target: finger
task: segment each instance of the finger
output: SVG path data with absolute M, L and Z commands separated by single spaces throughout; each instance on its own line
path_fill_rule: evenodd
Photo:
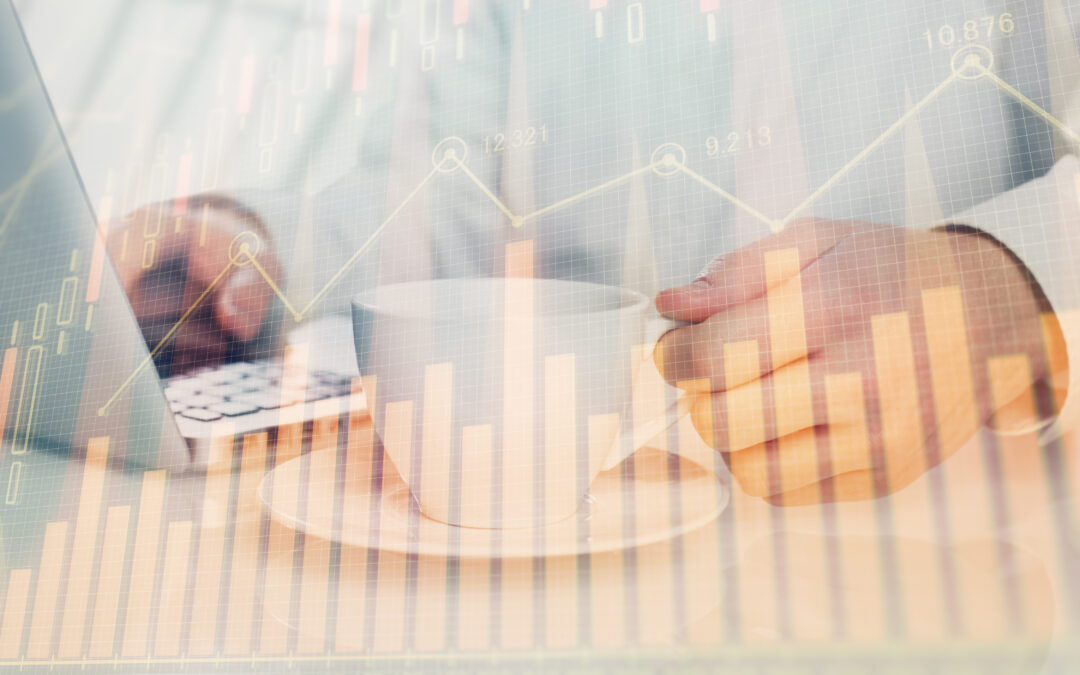
M 681 382 L 707 383 L 711 391 L 722 391 L 740 386 L 787 365 L 806 358 L 811 353 L 803 326 L 797 339 L 793 339 L 788 315 L 770 316 L 770 306 L 766 298 L 758 298 L 719 312 L 701 322 L 670 331 L 662 337 L 654 356 L 666 380 L 675 385 Z M 773 343 L 770 338 L 770 330 L 780 331 L 781 339 Z M 801 311 L 797 319 L 801 323 L 805 321 Z M 787 282 L 796 287 L 798 279 Z
M 209 288 L 215 317 L 222 330 L 238 340 L 250 340 L 258 334 L 273 297 L 273 289 L 253 262 L 257 261 L 275 283 L 280 282 L 280 269 L 266 242 L 258 241 L 254 233 L 244 235 L 250 239 L 248 253 L 239 253 L 233 242 L 239 233 L 235 220 L 220 220 L 209 223 L 207 229 L 191 232 L 188 254 L 189 284 L 201 293 Z
M 266 281 L 253 266 L 249 265 L 233 272 L 221 291 L 214 296 L 215 317 L 222 328 L 229 334 L 242 341 L 251 340 L 258 334 L 273 298 L 273 291 Z
M 755 299 L 745 304 L 714 315 L 701 323 L 688 325 L 668 332 L 662 337 L 654 354 L 659 370 L 670 384 L 681 386 L 691 383 L 700 392 L 702 386 L 708 387 L 707 391 L 723 391 L 759 377 L 762 367 L 761 355 L 768 352 L 768 309 L 765 299 Z
M 793 224 L 782 232 L 763 239 L 718 258 L 708 265 L 691 284 L 663 291 L 656 296 L 656 307 L 663 315 L 677 320 L 699 322 L 719 311 L 763 296 L 770 286 L 781 283 L 817 259 L 854 231 L 858 224 L 846 221 L 807 219 Z
M 836 443 L 848 443 L 850 436 L 864 432 L 852 427 L 833 428 L 821 426 L 792 433 L 768 443 L 763 443 L 724 455 L 733 476 L 745 491 L 752 496 L 764 498 L 799 493 L 812 486 L 820 493 L 814 497 L 814 503 L 839 499 L 848 493 L 835 490 L 846 490 L 853 495 L 867 495 L 868 491 L 856 491 L 845 483 L 834 488 L 830 480 L 839 475 L 851 475 L 872 470 L 870 453 L 838 453 L 833 451 Z M 893 485 L 902 485 L 898 476 Z M 845 497 L 853 500 L 858 496 Z M 802 502 L 810 497 L 804 495 Z
M 728 452 L 738 452 L 768 441 L 779 439 L 801 430 L 829 425 L 845 433 L 848 428 L 866 429 L 861 404 L 857 409 L 837 411 L 835 406 L 830 406 L 825 384 L 824 363 L 816 359 L 795 362 L 760 378 L 722 392 L 692 394 L 694 403 L 691 408 L 692 420 L 699 429 L 709 431 L 710 417 L 714 426 L 723 423 L 726 428 L 723 448 L 717 444 L 716 449 Z M 849 455 L 861 450 L 865 456 L 865 444 L 849 451 L 849 440 L 838 436 L 836 442 L 844 441 L 836 447 Z M 857 461 L 862 467 L 867 464 L 864 456 Z

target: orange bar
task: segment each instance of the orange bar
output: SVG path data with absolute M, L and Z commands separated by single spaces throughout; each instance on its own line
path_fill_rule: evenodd
M 535 617 L 533 581 L 535 571 L 534 566 L 541 563 L 530 558 L 512 557 L 501 561 L 501 586 L 499 592 L 500 610 L 496 627 L 502 647 L 506 649 L 520 650 L 531 649 L 534 645 L 534 623 L 543 617 Z
M 625 561 L 622 551 L 592 552 L 590 558 L 591 632 L 593 645 L 600 648 L 610 648 L 624 646 L 627 636 L 627 616 L 625 580 Z M 620 426 L 619 414 L 589 416 L 588 423 L 590 456 L 601 456 L 611 447 L 611 441 Z M 625 524 L 625 518 L 619 517 L 623 509 L 623 500 L 613 500 L 608 507 L 614 511 L 613 516 Z M 623 467 L 619 466 L 612 471 L 621 472 Z
M 982 443 L 974 442 L 980 424 L 961 290 L 957 285 L 923 291 L 923 306 L 937 419 L 947 421 L 938 425 L 941 445 L 953 449 L 964 447 L 963 451 L 942 464 L 940 469 L 949 506 L 948 512 L 939 515 L 948 525 L 955 539 L 999 539 L 999 534 L 993 519 L 993 507 Z M 950 561 L 955 579 L 954 587 L 946 589 L 942 581 L 942 592 L 926 591 L 932 597 L 946 597 L 943 592 L 949 590 L 956 603 L 959 625 L 966 635 L 971 626 L 1004 616 L 1000 610 L 990 617 L 981 608 L 984 600 L 997 596 L 987 595 L 978 579 Z M 909 628 L 913 634 L 921 632 L 928 638 L 941 638 L 942 627 L 924 617 L 931 610 L 929 605 L 920 613 L 909 611 Z M 916 571 L 912 576 L 910 585 L 924 585 Z
M 34 601 L 33 611 L 27 653 L 28 658 L 44 658 L 51 655 L 55 612 L 57 603 L 61 572 L 65 554 L 68 525 L 67 521 L 49 522 L 46 527 Z
M 504 331 L 502 456 L 503 460 L 501 485 L 502 527 L 526 527 L 534 524 L 537 504 L 535 469 L 532 460 L 534 449 L 534 299 L 533 286 L 526 284 L 508 285 L 504 299 Z M 533 646 L 533 560 L 509 559 L 503 562 L 501 596 L 502 619 L 501 645 L 511 650 Z M 506 247 L 506 275 L 508 279 L 530 279 L 534 272 L 533 241 L 509 242 Z
M 275 467 L 279 467 L 301 455 L 303 439 L 304 390 L 307 382 L 308 360 L 308 344 L 292 344 L 287 347 L 284 359 L 282 382 L 282 407 L 279 414 L 279 424 L 275 454 Z M 267 654 L 280 654 L 286 651 L 288 644 L 288 625 L 279 617 L 290 617 L 293 580 L 288 583 L 268 584 L 264 589 L 260 652 Z M 279 473 L 274 473 L 271 499 L 274 509 L 288 513 L 295 512 L 299 495 L 299 472 L 286 479 Z M 298 540 L 296 531 L 290 528 L 276 527 L 270 529 L 268 545 L 270 551 L 281 552 L 293 548 Z M 290 405 L 293 400 L 301 401 Z
M 1053 414 L 1059 413 L 1065 401 L 1065 397 L 1068 391 L 1069 363 L 1065 341 L 1058 324 L 1077 321 L 1077 311 L 1061 312 L 1043 314 L 1041 318 L 1043 341 L 1049 371 L 1052 375 L 1053 399 Z M 1064 476 L 1080 476 L 1080 453 L 1065 451 L 1064 443 L 1062 450 L 1055 454 L 1060 454 L 1060 469 L 1056 472 L 1061 474 L 1050 480 L 1060 486 L 1062 494 L 1075 511 L 1075 502 L 1080 496 L 1075 485 L 1071 486 Z
M 532 239 L 506 243 L 506 261 L 505 276 L 509 278 L 534 278 L 534 245 Z
M 532 461 L 534 437 L 534 375 L 533 371 L 534 341 L 534 300 L 533 287 L 527 283 L 508 284 L 504 300 L 504 356 L 503 365 L 504 393 L 503 428 L 502 511 L 503 527 L 525 527 L 534 525 L 535 506 L 538 500 L 534 494 L 536 487 Z M 506 273 L 508 278 L 526 278 L 532 276 L 532 241 L 508 243 L 506 249 Z M 526 457 L 530 461 L 519 461 Z
M 1046 478 L 1048 470 L 1036 431 L 1028 434 L 999 435 L 1000 465 L 1005 504 L 1009 507 L 1008 521 L 1016 528 L 1018 543 L 1036 552 L 1041 563 L 1046 565 L 1051 578 L 1066 588 L 1068 571 L 1061 569 L 1057 537 L 1053 531 L 1054 515 L 1051 510 L 1052 501 Z M 992 405 L 997 412 L 1006 409 L 1028 428 L 1038 416 L 1031 388 L 1016 396 L 1017 387 L 1031 382 L 1031 369 L 1026 355 L 1020 354 L 991 358 L 988 362 Z M 1003 576 L 1002 583 L 1016 585 L 1010 590 L 1018 594 L 1021 634 L 1047 637 L 1053 632 L 1055 621 L 1068 622 L 1066 603 L 1049 598 L 1035 587 L 1038 576 L 1022 575 L 1023 567 L 1017 563 L 1013 569 L 1018 573 L 1011 578 Z
M 840 563 L 844 584 L 835 592 L 841 592 L 848 636 L 856 640 L 872 641 L 886 639 L 884 595 L 885 589 L 881 576 L 882 563 L 876 540 L 872 537 L 853 535 L 845 531 L 843 518 L 844 510 L 839 508 L 837 528 L 839 535 Z M 870 447 L 861 372 L 828 375 L 825 381 L 830 447 L 833 456 L 859 457 L 868 463 L 870 458 Z M 866 472 L 861 490 L 866 494 L 873 494 L 871 474 Z M 854 588 L 864 592 L 852 592 Z
M 160 593 L 158 603 L 157 633 L 155 643 L 155 653 L 159 656 L 178 656 L 185 605 L 190 557 L 190 548 L 192 525 L 191 521 L 175 521 L 168 524 L 165 554 Z
M 766 282 L 769 288 L 767 296 L 772 364 L 774 370 L 783 369 L 788 375 L 777 382 L 773 404 L 778 437 L 779 455 L 785 459 L 778 464 L 781 491 L 785 492 L 818 482 L 820 478 L 814 444 L 799 443 L 799 437 L 791 435 L 814 426 L 814 421 L 808 367 L 805 323 L 798 249 L 785 249 L 765 253 Z
M 262 601 L 263 607 L 260 652 L 267 654 L 280 654 L 286 652 L 289 632 L 288 625 L 280 619 L 290 616 L 292 592 L 295 582 L 296 570 L 290 567 L 283 582 L 265 585 Z M 279 472 L 272 475 L 272 509 L 290 513 L 295 513 L 299 502 L 300 472 L 284 475 Z M 303 423 L 298 423 L 278 428 L 277 451 L 275 466 L 279 467 L 285 462 L 298 456 L 302 447 Z M 293 550 L 299 539 L 296 529 L 284 527 L 272 527 L 267 538 L 268 550 L 277 554 Z
M 265 474 L 267 442 L 267 433 L 245 435 L 241 452 L 241 469 L 239 477 L 238 496 L 229 591 L 224 652 L 229 655 L 248 654 L 252 652 L 252 625 L 256 587 L 256 576 L 261 538 L 261 506 L 258 495 L 258 488 Z
M 682 574 L 686 584 L 684 600 L 689 624 L 688 639 L 692 644 L 718 644 L 724 635 L 720 607 L 722 597 L 721 578 L 721 548 L 718 523 L 713 521 L 703 527 L 699 536 L 688 536 L 684 538 L 684 569 L 675 571 Z M 678 426 L 680 449 L 684 450 L 700 443 L 701 435 L 694 425 L 691 416 L 680 414 Z M 680 413 L 691 403 L 699 407 L 700 419 L 711 420 L 711 397 L 703 397 L 699 400 L 683 399 L 680 403 Z M 717 478 L 712 481 L 714 501 L 723 500 L 725 487 Z M 717 475 L 723 475 L 722 460 L 717 456 L 713 456 L 714 465 L 701 467 Z M 681 463 L 683 481 L 687 478 L 686 471 L 696 470 L 696 466 L 685 461 Z M 708 444 L 714 443 L 712 423 L 705 429 Z M 679 490 L 686 500 L 693 500 L 693 495 L 686 491 Z M 703 390 L 688 383 L 684 387 L 692 391 Z M 682 513 L 686 515 L 689 504 L 682 508 Z
M 490 573 L 491 561 L 483 557 L 462 559 L 459 580 L 458 647 L 463 650 L 485 650 L 492 648 L 491 631 Z M 462 431 L 462 483 L 469 482 L 491 477 L 492 433 L 490 425 L 465 426 Z M 489 514 L 479 509 L 492 508 L 491 500 L 478 500 L 477 519 L 487 518 Z
M 377 572 L 374 625 L 367 628 L 374 633 L 373 649 L 377 652 L 400 652 L 405 646 L 406 566 L 406 555 L 380 551 Z M 385 432 L 384 445 L 388 447 L 411 448 L 413 440 L 413 403 L 409 401 L 387 403 L 385 411 Z M 384 489 L 399 482 L 400 478 L 395 473 L 395 466 L 389 461 L 388 453 L 384 456 L 382 483 Z M 380 515 L 380 530 L 401 526 L 394 523 L 394 517 L 385 508 Z
M 871 321 L 877 379 L 878 403 L 883 435 L 883 451 L 888 464 L 887 489 L 890 493 L 905 487 L 914 477 L 922 474 L 926 467 L 924 449 L 906 446 L 914 439 L 923 439 L 918 386 L 916 376 L 909 318 L 906 312 L 873 316 Z M 934 539 L 935 524 L 928 493 L 912 494 L 912 490 L 927 490 L 924 483 L 905 491 L 904 497 L 915 502 L 914 506 L 894 509 L 892 515 L 897 532 L 921 534 L 916 538 L 896 538 L 898 579 L 896 586 L 902 591 L 899 605 L 906 613 L 904 624 L 909 635 L 924 639 L 940 639 L 946 635 L 947 606 L 945 602 L 946 592 L 940 572 L 940 561 L 928 544 Z M 930 312 L 925 314 L 932 364 L 935 347 Z M 938 339 L 948 335 L 939 331 Z
M 7 589 L 2 622 L 0 626 L 0 658 L 9 659 L 17 658 L 22 644 L 23 630 L 32 573 L 30 568 L 11 570 Z
M 1051 313 L 1041 315 L 1041 325 L 1049 373 L 1053 374 L 1053 385 L 1055 392 L 1055 412 L 1059 411 L 1064 401 L 1064 396 L 1068 383 L 1068 361 L 1067 350 L 1063 336 L 1058 327 L 1059 320 L 1058 315 Z M 1063 313 L 1059 316 L 1065 321 L 1071 320 L 1070 313 Z
M 757 514 L 757 522 L 769 523 L 768 517 L 761 514 L 769 509 L 762 500 L 751 496 L 739 486 L 732 486 L 733 508 L 740 524 L 735 533 L 735 544 L 740 556 L 739 588 L 740 620 L 745 638 L 751 641 L 761 635 L 779 634 L 781 626 L 777 610 L 776 558 L 774 545 L 768 533 L 749 526 L 746 521 L 755 522 L 751 514 Z M 763 397 L 760 382 L 759 346 L 755 340 L 724 344 L 724 366 L 727 394 L 728 445 L 732 448 L 759 448 L 765 441 Z M 733 472 L 761 485 L 768 485 L 767 467 L 742 450 L 732 452 L 729 459 Z M 763 549 L 762 555 L 754 554 Z
M 637 524 L 635 531 L 659 513 L 661 518 L 670 521 L 671 505 L 666 491 L 657 499 L 648 502 L 644 497 L 652 491 L 650 484 L 669 481 L 666 458 L 657 462 L 655 454 L 639 452 L 647 442 L 654 450 L 667 451 L 666 433 L 651 439 L 641 432 L 648 420 L 663 419 L 666 413 L 664 381 L 651 369 L 645 367 L 633 393 L 633 413 L 635 432 L 634 444 L 637 451 L 629 461 L 633 462 L 635 487 L 632 517 Z M 663 541 L 638 549 L 637 597 L 638 601 L 636 621 L 639 641 L 643 644 L 658 644 L 667 641 L 675 624 L 674 587 L 670 562 L 672 555 L 670 542 Z M 635 346 L 630 357 L 633 364 L 645 363 L 652 352 L 652 346 Z M 641 574 L 641 570 L 658 569 L 657 563 L 666 572 L 662 574 Z
M 4 438 L 6 419 L 10 403 L 10 395 L 17 359 L 18 349 L 13 346 L 5 350 L 2 368 L 0 371 L 0 438 Z
M 421 452 L 421 488 L 425 494 L 425 499 L 433 499 L 448 511 L 451 468 L 452 364 L 429 364 L 426 369 Z M 425 555 L 419 557 L 416 566 L 416 618 L 414 632 L 414 645 L 417 650 L 431 651 L 444 649 L 446 642 L 446 555 Z M 437 542 L 443 552 L 449 545 L 447 527 L 426 518 L 419 518 L 420 541 Z M 486 496 L 480 501 L 491 501 Z
M 215 458 L 207 470 L 200 526 L 198 554 L 196 565 L 190 634 L 188 638 L 188 653 L 193 656 L 208 656 L 214 653 L 217 634 L 220 589 L 221 585 L 225 530 L 227 525 L 230 481 L 232 474 L 233 429 L 231 424 L 225 423 L 214 428 L 211 443 L 211 457 Z
M 422 439 L 419 483 L 420 501 L 422 508 L 439 519 L 449 519 L 450 512 L 451 440 L 451 392 L 453 373 L 451 363 L 428 364 L 425 369 L 425 389 L 422 413 Z M 411 472 L 416 468 L 411 466 L 407 469 L 400 467 L 403 472 Z
M 305 654 L 316 654 L 326 651 L 326 630 L 330 551 L 331 545 L 328 539 L 305 535 L 301 576 L 301 593 L 299 605 L 298 652 Z M 316 402 L 312 446 L 313 452 L 320 452 L 320 457 L 325 455 L 331 468 L 329 476 L 336 476 L 338 421 L 340 413 L 340 401 L 332 399 Z M 334 484 L 317 483 L 309 479 L 307 490 L 307 518 L 313 522 L 332 522 L 336 492 Z
M 149 622 L 157 562 L 166 479 L 165 470 L 157 470 L 144 473 L 132 560 L 132 567 L 129 590 L 129 600 L 121 653 L 126 657 L 146 656 L 149 631 Z
M 345 491 L 342 516 L 342 531 L 350 531 L 355 518 L 366 518 L 371 499 L 366 488 L 370 485 L 373 462 L 374 427 L 369 416 L 359 410 L 357 398 L 366 398 L 367 410 L 374 410 L 376 398 L 376 377 L 354 378 L 351 396 L 345 471 Z M 357 652 L 362 648 L 362 634 L 365 612 L 368 549 L 359 546 L 343 545 L 340 552 L 337 627 L 334 649 L 335 653 Z M 394 471 L 390 465 L 384 465 L 386 470 Z
M 286 346 L 283 359 L 281 386 L 282 396 L 282 405 L 279 411 L 279 427 L 283 428 L 303 423 L 305 394 L 308 374 L 309 354 L 308 343 L 297 343 Z M 282 441 L 279 436 L 277 447 L 275 466 L 299 455 L 300 449 L 299 444 L 282 446 Z
M 578 603 L 577 570 L 578 560 L 576 556 L 562 555 L 543 559 L 546 594 L 546 617 L 537 617 L 542 620 L 546 619 L 545 636 L 547 648 L 558 649 L 575 647 L 578 642 Z
M 778 438 L 777 445 L 779 484 L 782 492 L 817 485 L 822 478 L 819 466 L 818 448 L 811 430 L 815 425 L 811 391 L 805 330 L 805 315 L 798 248 L 765 252 L 764 259 L 768 289 L 767 297 L 772 368 L 784 371 L 784 376 L 774 375 L 773 406 Z M 787 604 L 793 607 L 819 607 L 823 611 L 810 614 L 794 611 L 792 628 L 795 638 L 810 640 L 824 639 L 831 634 L 832 621 L 826 619 L 830 602 L 826 592 L 829 587 L 827 552 L 822 538 L 789 538 L 785 543 L 787 559 L 800 561 L 796 567 L 788 566 Z M 817 520 L 828 528 L 825 508 L 817 507 Z M 815 493 L 820 487 L 809 487 Z
M 434 651 L 444 649 L 447 642 L 446 607 L 447 564 L 445 555 L 423 555 L 418 558 L 416 566 L 416 604 L 415 625 L 413 641 L 416 649 L 422 651 Z M 427 542 L 437 543 L 444 552 L 449 545 L 447 528 L 443 525 L 422 517 L 419 522 L 420 540 Z
M 90 438 L 86 456 L 72 551 L 72 561 L 85 561 L 71 564 L 68 574 L 68 580 L 58 654 L 62 658 L 78 657 L 83 654 L 85 618 L 91 580 L 92 564 L 95 555 L 109 442 L 107 437 Z
M 124 564 L 126 556 L 131 506 L 123 505 L 110 507 L 107 512 L 103 542 L 92 629 L 88 653 L 92 657 L 109 657 L 114 655 L 117 613 L 123 577 Z
M 545 464 L 542 475 L 546 493 L 545 503 L 549 506 L 578 501 L 577 471 L 576 370 L 575 353 L 555 355 L 545 358 Z M 545 637 L 548 648 L 570 647 L 577 643 L 578 630 L 577 581 L 577 560 L 575 556 L 560 556 L 543 560 L 546 593 L 545 612 Z M 549 521 L 554 513 L 544 519 Z
M 942 430 L 948 434 L 942 438 L 942 444 L 949 447 L 958 447 L 975 435 L 979 425 L 979 416 L 971 371 L 966 325 L 960 288 L 956 286 L 925 290 L 922 296 L 931 366 L 931 377 L 936 404 L 936 412 L 939 419 L 949 420 Z

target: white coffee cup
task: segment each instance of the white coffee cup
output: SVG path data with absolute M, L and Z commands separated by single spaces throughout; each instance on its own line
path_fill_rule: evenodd
M 353 299 L 354 338 L 360 370 L 370 388 L 369 407 L 386 455 L 401 474 L 426 517 L 455 525 L 478 527 L 523 527 L 558 521 L 576 512 L 593 479 L 611 458 L 625 455 L 628 428 L 649 425 L 659 431 L 672 423 L 664 409 L 655 419 L 631 421 L 632 386 L 641 360 L 664 332 L 680 324 L 657 317 L 648 297 L 628 289 L 574 281 L 544 279 L 460 278 L 384 285 Z

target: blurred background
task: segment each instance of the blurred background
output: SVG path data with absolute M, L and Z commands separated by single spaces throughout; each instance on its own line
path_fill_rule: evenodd
M 65 0 L 15 0 L 31 45 L 93 202 L 111 194 L 116 216 L 142 203 L 203 190 L 248 187 L 275 188 L 285 183 L 315 192 L 347 169 L 338 146 L 352 142 L 361 134 L 366 91 L 358 93 L 354 118 L 321 103 L 328 88 L 364 84 L 355 81 L 357 14 L 368 11 L 370 2 L 358 0 L 303 1 L 281 0 L 97 0 L 88 3 Z

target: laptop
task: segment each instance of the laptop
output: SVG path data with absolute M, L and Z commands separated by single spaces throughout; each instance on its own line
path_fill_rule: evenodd
M 306 361 L 290 370 L 278 359 L 234 362 L 166 379 L 159 378 L 138 323 L 105 250 L 105 241 L 11 1 L 0 2 L 0 354 L 0 428 L 8 451 L 17 456 L 46 446 L 73 453 L 84 451 L 92 439 L 108 438 L 110 457 L 127 464 L 179 470 L 207 465 L 212 436 L 225 432 L 236 435 L 274 428 L 285 418 L 291 424 L 310 421 L 316 410 L 357 410 L 363 397 L 352 391 L 352 373 L 310 369 Z

